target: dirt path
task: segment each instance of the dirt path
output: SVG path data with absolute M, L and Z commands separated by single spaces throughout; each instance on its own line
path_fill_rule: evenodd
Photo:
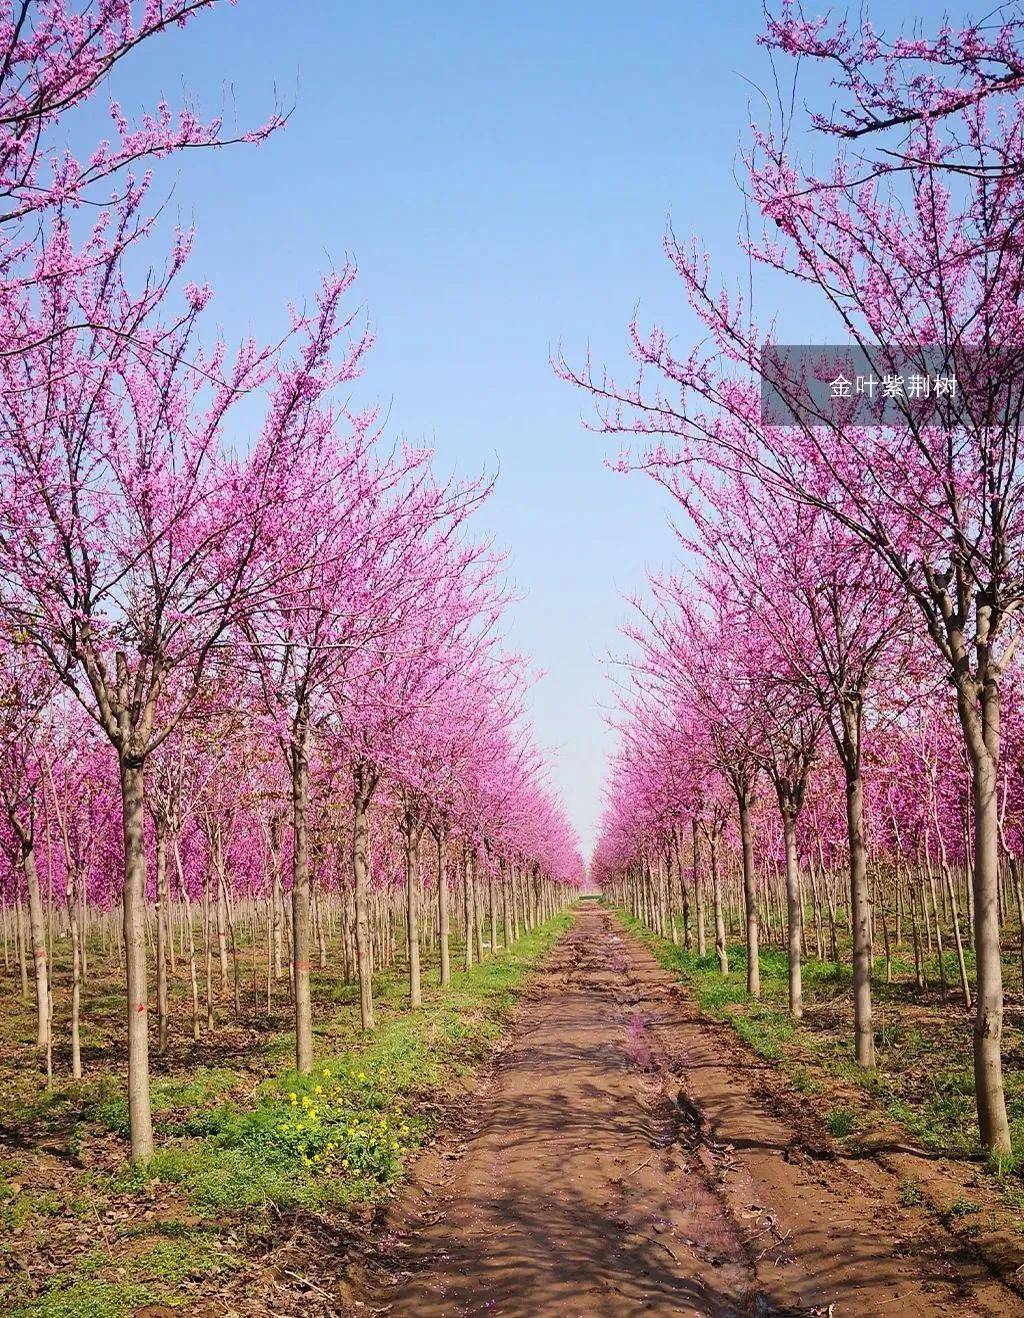
M 357 1310 L 412 1316 L 493 1314 L 543 1316 L 662 1314 L 1024 1315 L 1024 1305 L 959 1248 L 933 1217 L 899 1203 L 898 1182 L 870 1160 L 810 1157 L 796 1145 L 791 1126 L 762 1110 L 733 1055 L 695 1013 L 668 974 L 606 914 L 586 909 L 556 949 L 490 1081 L 474 1100 L 462 1144 L 429 1154 L 396 1209 L 374 1283 Z

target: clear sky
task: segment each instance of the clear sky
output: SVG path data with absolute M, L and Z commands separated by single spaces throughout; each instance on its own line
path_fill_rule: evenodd
M 361 268 L 357 294 L 379 337 L 356 399 L 386 407 L 390 433 L 434 446 L 440 467 L 466 472 L 500 467 L 500 484 L 481 521 L 511 553 L 511 574 L 523 598 L 514 608 L 509 641 L 547 672 L 532 697 L 536 733 L 556 757 L 555 778 L 587 849 L 593 841 L 610 736 L 600 709 L 609 697 L 603 662 L 629 609 L 623 599 L 676 553 L 666 497 L 646 477 L 616 475 L 605 468 L 606 444 L 579 424 L 587 400 L 553 378 L 548 352 L 560 339 L 577 360 L 590 342 L 596 362 L 622 366 L 626 331 L 633 308 L 684 333 L 692 326 L 660 246 L 669 216 L 678 234 L 698 233 L 719 253 L 726 276 L 739 272 L 734 241 L 742 214 L 734 164 L 749 121 L 765 112 L 758 88 L 772 88 L 770 65 L 754 42 L 763 20 L 759 0 L 583 2 L 337 4 L 332 0 L 241 0 L 145 47 L 115 78 L 114 91 L 128 109 L 190 93 L 209 117 L 227 102 L 243 128 L 260 122 L 279 96 L 296 107 L 289 126 L 262 147 L 187 155 L 159 175 L 162 193 L 173 187 L 172 209 L 198 226 L 193 275 L 215 288 L 213 311 L 227 335 L 274 336 L 289 300 L 301 301 L 329 260 L 352 256 Z M 886 23 L 920 17 L 933 27 L 943 8 L 932 0 L 911 6 L 886 4 Z M 813 337 L 792 305 L 784 307 L 795 335 Z

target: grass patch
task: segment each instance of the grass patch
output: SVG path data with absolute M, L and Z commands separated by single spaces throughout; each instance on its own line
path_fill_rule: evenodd
M 94 1250 L 82 1260 L 74 1275 L 54 1277 L 40 1295 L 12 1311 L 16 1318 L 121 1318 L 148 1304 L 159 1303 L 185 1308 L 191 1300 L 179 1291 L 187 1280 L 237 1266 L 238 1259 L 215 1248 L 210 1238 L 186 1228 L 179 1238 L 162 1239 L 141 1253 L 121 1254 L 116 1259 L 106 1250 Z M 153 1228 L 147 1224 L 141 1231 L 149 1235 Z
M 124 1318 L 152 1300 L 153 1296 L 147 1286 L 134 1282 L 112 1282 L 97 1278 L 56 1278 L 39 1297 L 12 1311 L 12 1318 Z
M 0 1230 L 9 1231 L 22 1229 L 31 1222 L 56 1216 L 64 1212 L 64 1206 L 59 1196 L 49 1192 L 35 1192 L 16 1189 L 17 1182 L 0 1181 Z
M 133 1191 L 154 1179 L 179 1185 L 197 1208 L 211 1215 L 231 1210 L 302 1207 L 313 1209 L 372 1198 L 400 1176 L 406 1156 L 429 1135 L 429 1122 L 416 1112 L 416 1100 L 478 1063 L 499 1034 L 530 970 L 571 923 L 568 914 L 559 916 L 468 971 L 457 973 L 449 990 L 427 987 L 420 1012 L 408 1011 L 400 979 L 384 987 L 377 1001 L 379 1022 L 372 1035 L 358 1035 L 350 1018 L 327 1033 L 332 1050 L 306 1077 L 291 1070 L 259 1086 L 254 1105 L 243 1107 L 231 1099 L 216 1101 L 232 1088 L 232 1073 L 210 1072 L 161 1087 L 157 1110 L 174 1114 L 173 1136 L 165 1141 L 145 1169 L 124 1169 L 119 1188 Z
M 872 1122 L 896 1121 L 924 1148 L 950 1156 L 982 1160 L 976 1113 L 970 1024 L 958 1010 L 954 987 L 944 999 L 936 991 L 933 966 L 929 990 L 917 989 L 912 960 L 895 954 L 892 959 L 893 981 L 885 983 L 883 958 L 877 959 L 874 978 L 876 1068 L 867 1070 L 857 1065 L 853 1055 L 850 995 L 852 974 L 848 964 L 808 958 L 801 965 L 805 1018 L 799 1025 L 788 1016 L 788 970 L 785 952 L 773 946 L 760 950 L 761 999 L 755 1003 L 746 993 L 746 955 L 744 946 L 729 947 L 730 973 L 721 975 L 715 954 L 700 956 L 654 934 L 645 925 L 620 910 L 619 917 L 630 932 L 647 945 L 660 963 L 686 983 L 699 1009 L 708 1016 L 725 1021 L 754 1052 L 778 1065 L 799 1093 L 821 1096 L 825 1123 L 832 1131 L 839 1112 L 849 1110 L 858 1129 L 868 1134 Z M 1004 1086 L 1014 1148 L 1022 1152 L 988 1165 L 1011 1195 L 1024 1167 L 1024 1038 L 1008 1024 L 1004 1029 Z M 1007 963 L 1008 984 L 1019 971 Z M 955 967 L 946 978 L 955 986 Z M 826 1103 L 838 1103 L 830 1113 Z
M 825 1123 L 831 1135 L 837 1138 L 844 1138 L 852 1133 L 856 1125 L 856 1114 L 850 1107 L 840 1106 L 829 1111 L 825 1117 Z
M 343 982 L 339 961 L 313 972 L 315 1073 L 306 1077 L 294 1073 L 294 1020 L 279 983 L 272 1004 L 243 984 L 242 1013 L 235 1017 L 227 995 L 215 1002 L 216 1029 L 203 1037 L 200 1068 L 185 1036 L 191 1007 L 186 979 L 181 975 L 170 985 L 177 1008 L 169 1053 L 155 1065 L 151 1094 L 157 1154 L 143 1171 L 116 1160 L 127 1155 L 129 1122 L 122 1075 L 95 1063 L 121 1041 L 123 990 L 112 985 L 118 966 L 96 939 L 90 947 L 92 974 L 85 991 L 87 1045 L 96 1054 L 84 1080 L 42 1088 L 35 1054 L 23 1044 L 36 1029 L 31 1002 L 14 996 L 0 1019 L 0 1051 L 14 1059 L 7 1098 L 19 1140 L 26 1149 L 65 1145 L 69 1161 L 53 1189 L 33 1189 L 22 1158 L 0 1159 L 0 1255 L 4 1256 L 6 1282 L 0 1284 L 0 1312 L 35 1318 L 120 1318 L 153 1303 L 191 1311 L 210 1289 L 207 1280 L 245 1263 L 246 1242 L 261 1235 L 275 1210 L 302 1207 L 317 1211 L 378 1196 L 401 1175 L 405 1160 L 430 1134 L 438 1097 L 488 1055 L 535 966 L 572 922 L 565 913 L 466 971 L 457 969 L 443 993 L 433 956 L 424 956 L 422 1011 L 408 1010 L 406 968 L 401 960 L 374 976 L 377 1029 L 367 1036 L 358 1030 L 357 988 Z M 69 1238 L 68 1219 L 93 1224 L 106 1222 L 101 1248 L 92 1229 Z M 52 1229 L 61 1240 L 53 1252 L 36 1247 Z M 461 965 L 461 946 L 452 945 L 453 965 Z M 16 1266 L 28 1258 L 28 1276 Z
M 178 1109 L 192 1109 L 205 1107 L 221 1098 L 237 1084 L 237 1074 L 225 1068 L 199 1068 L 187 1077 L 162 1078 L 151 1082 L 151 1110 L 156 1123 L 167 1128 L 168 1122 L 159 1119 Z M 105 1086 L 94 1108 L 95 1119 L 115 1133 L 127 1139 L 130 1134 L 130 1122 L 127 1096 L 120 1090 L 108 1090 Z

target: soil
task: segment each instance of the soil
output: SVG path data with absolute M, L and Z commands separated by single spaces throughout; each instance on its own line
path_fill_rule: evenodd
M 699 1014 L 677 982 L 603 910 L 583 909 L 544 967 L 507 1044 L 450 1134 L 420 1159 L 345 1285 L 352 1314 L 546 1316 L 653 1315 L 1024 1315 L 1011 1256 L 1003 1269 L 992 1269 L 928 1204 L 905 1203 L 904 1167 L 873 1156 L 845 1157 L 830 1140 L 811 1099 L 785 1103 L 764 1079 L 765 1065 Z

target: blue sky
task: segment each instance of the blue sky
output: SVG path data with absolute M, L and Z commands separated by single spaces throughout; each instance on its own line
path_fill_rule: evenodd
M 262 120 L 278 94 L 296 107 L 288 128 L 261 147 L 190 155 L 164 167 L 158 189 L 173 192 L 171 210 L 198 226 L 193 274 L 214 286 L 213 314 L 228 335 L 274 336 L 288 300 L 302 300 L 329 261 L 353 256 L 361 270 L 356 293 L 379 337 L 356 397 L 388 409 L 390 433 L 434 446 L 440 467 L 465 472 L 501 467 L 499 485 L 481 523 L 511 553 L 511 575 L 523 598 L 514 608 L 509 641 L 547 671 L 531 701 L 538 737 L 555 755 L 555 778 L 586 847 L 594 840 L 604 767 L 612 742 L 599 708 L 609 695 L 603 663 L 629 610 L 622 597 L 643 587 L 645 574 L 676 556 L 666 496 L 644 477 L 616 475 L 605 468 L 606 445 L 579 424 L 586 400 L 552 377 L 548 350 L 560 340 L 577 360 L 590 342 L 596 362 L 620 367 L 632 308 L 685 334 L 693 327 L 660 246 L 669 216 L 680 236 L 696 231 L 717 251 L 726 277 L 740 272 L 734 242 L 742 213 L 734 162 L 748 123 L 764 111 L 756 87 L 772 86 L 768 58 L 754 43 L 763 22 L 760 3 L 571 3 L 342 5 L 322 0 L 241 0 L 145 47 L 117 76 L 113 90 L 128 110 L 190 93 L 208 116 L 227 102 L 244 128 Z M 917 15 L 932 27 L 943 8 L 930 0 L 914 7 L 886 5 L 887 24 Z M 783 321 L 797 337 L 813 337 L 804 308 L 788 300 Z

